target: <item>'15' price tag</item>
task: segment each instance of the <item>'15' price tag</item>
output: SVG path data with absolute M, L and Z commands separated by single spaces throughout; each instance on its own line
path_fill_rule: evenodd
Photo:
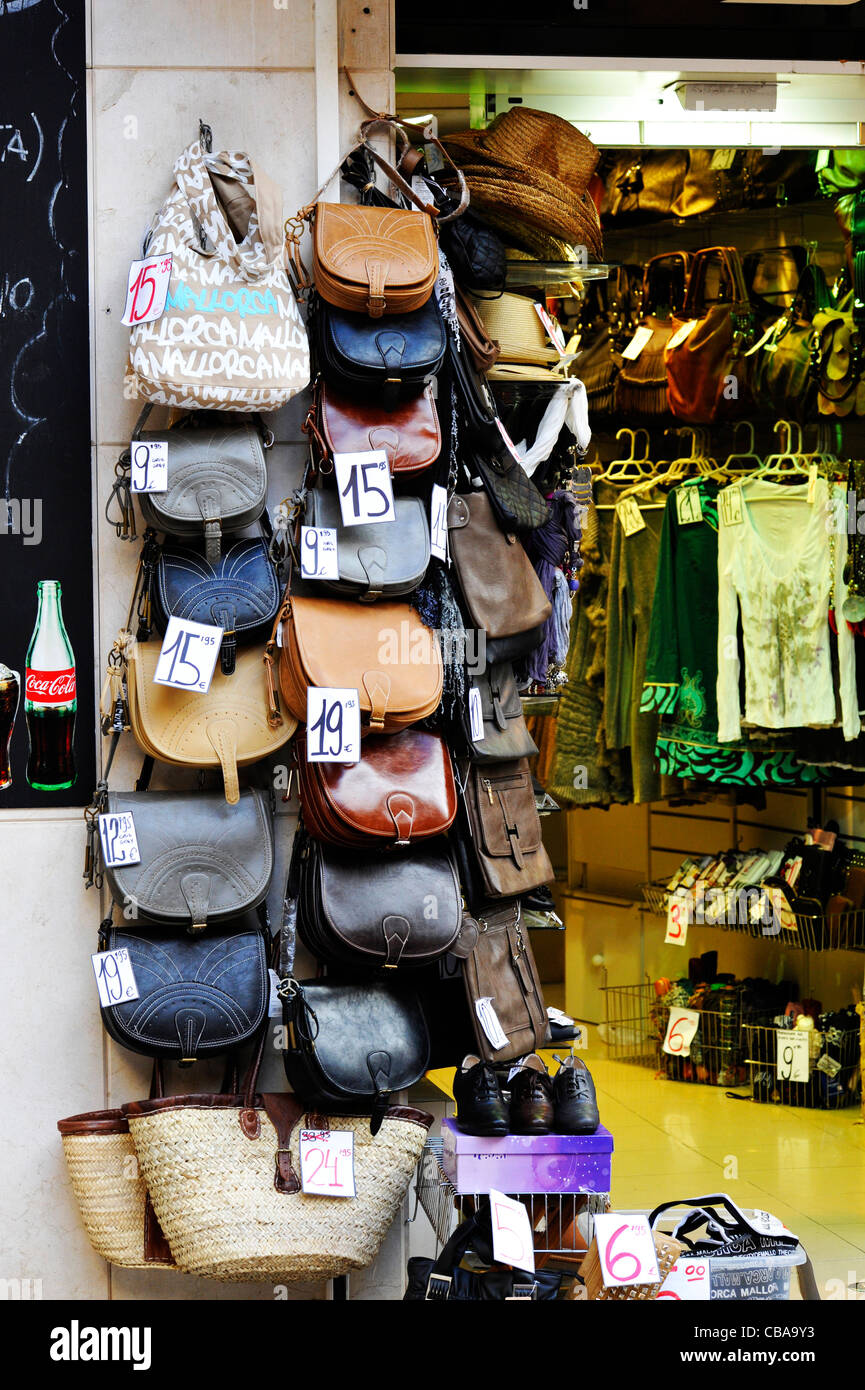
M 103 865 L 107 867 L 139 864 L 141 860 L 132 812 L 99 814 L 99 827 Z
M 163 314 L 172 272 L 172 256 L 170 254 L 131 262 L 128 279 L 126 302 L 121 322 L 126 326 L 134 326 L 157 319 Z
M 130 446 L 131 468 L 131 487 L 133 492 L 140 493 L 144 492 L 163 493 L 168 490 L 168 441 L 155 441 L 147 443 L 142 441 L 133 441 Z
M 660 1276 L 652 1234 L 646 1217 L 609 1213 L 594 1217 L 594 1230 L 599 1252 L 603 1280 L 605 1287 L 615 1287 L 623 1285 L 660 1283 Z
M 685 947 L 690 919 L 690 910 L 691 902 L 690 895 L 686 893 L 675 893 L 670 896 L 667 906 L 666 931 L 663 944 L 674 944 Z
M 133 968 L 127 947 L 98 953 L 91 955 L 101 1006 L 106 1007 L 137 999 L 139 994 Z
M 334 453 L 334 461 L 343 525 L 348 526 L 396 520 L 392 485 L 387 456 L 384 450 L 359 453 Z
M 432 487 L 431 506 L 431 554 L 444 561 L 447 560 L 448 531 L 447 526 L 447 492 L 445 488 L 437 484 Z
M 303 578 L 339 578 L 338 561 L 337 533 L 334 528 L 321 528 L 301 526 L 301 570 Z
M 206 693 L 210 687 L 223 636 L 223 628 L 170 617 L 154 676 L 154 682 L 180 689 Z
M 686 1057 L 690 1056 L 690 1046 L 699 1025 L 699 1015 L 697 1011 L 673 1007 L 670 1011 L 666 1035 L 662 1047 L 663 1051 L 669 1055 Z
M 522 1203 L 494 1189 L 489 1190 L 493 1243 L 494 1260 L 534 1274 L 535 1266 L 532 1233 L 527 1209 Z
M 308 1195 L 352 1198 L 356 1196 L 354 1165 L 354 1135 L 352 1131 L 300 1130 L 300 1151 L 301 1183 L 303 1192 Z
M 706 1259 L 698 1260 L 683 1256 L 674 1265 L 664 1282 L 657 1296 L 658 1300 L 667 1299 L 678 1301 L 706 1301 L 710 1299 L 710 1277 L 709 1264 Z
M 810 1058 L 809 1033 L 804 1031 L 778 1029 L 776 1033 L 776 1074 L 778 1080 L 787 1080 L 795 1082 L 807 1082 L 809 1078 Z
M 307 687 L 307 762 L 333 762 L 355 764 L 360 760 L 360 709 L 357 689 Z

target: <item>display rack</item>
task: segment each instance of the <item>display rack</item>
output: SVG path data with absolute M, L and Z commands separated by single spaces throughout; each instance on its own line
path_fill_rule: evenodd
M 792 913 L 796 928 L 766 931 L 760 921 L 737 920 L 734 900 L 737 894 L 758 889 L 761 885 L 752 885 L 749 889 L 740 887 L 730 891 L 731 904 L 724 921 L 703 920 L 690 923 L 692 927 L 732 932 L 784 946 L 786 950 L 817 952 L 836 950 L 865 953 L 865 909 L 823 914 Z M 644 910 L 654 915 L 666 916 L 670 893 L 664 884 L 656 882 L 640 885 Z
M 507 264 L 506 283 L 508 287 L 539 288 L 577 281 L 608 280 L 610 272 L 610 265 L 603 263 L 595 263 L 584 265 L 578 262 L 547 262 L 527 260 L 509 260 Z

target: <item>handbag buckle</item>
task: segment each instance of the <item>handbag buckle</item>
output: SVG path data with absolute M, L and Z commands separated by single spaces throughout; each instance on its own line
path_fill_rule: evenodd
M 450 1298 L 450 1287 L 453 1281 L 452 1276 L 431 1273 L 428 1279 L 425 1301 L 442 1301 Z M 434 1285 L 439 1286 L 436 1291 L 432 1290 Z
M 525 1300 L 523 1299 L 537 1300 L 537 1284 L 534 1282 L 530 1284 L 514 1284 L 512 1287 L 512 1294 L 507 1297 L 504 1301 Z

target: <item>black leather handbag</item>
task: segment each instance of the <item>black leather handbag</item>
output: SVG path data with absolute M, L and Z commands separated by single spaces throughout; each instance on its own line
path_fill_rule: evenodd
M 469 1248 L 483 1264 L 493 1265 L 493 1249 L 490 1201 L 488 1197 L 479 1204 L 477 1212 L 459 1224 L 435 1260 L 425 1257 L 412 1257 L 407 1264 L 407 1287 L 403 1301 L 503 1301 L 512 1299 L 555 1300 L 563 1279 L 563 1273 L 539 1268 L 534 1273 L 505 1266 L 498 1266 L 483 1270 L 461 1268 L 460 1263 Z
M 385 983 L 332 978 L 299 982 L 288 976 L 279 982 L 285 1028 L 284 1065 L 288 1081 L 304 1104 L 330 1112 L 371 1112 L 370 1129 L 374 1135 L 380 1128 L 391 1094 L 415 1084 L 428 1068 L 429 1036 L 417 993 Z
M 314 329 L 319 369 L 326 380 L 344 393 L 366 396 L 374 389 L 379 405 L 391 409 L 401 400 L 420 393 L 442 367 L 446 349 L 445 326 L 434 294 L 422 308 L 406 313 L 388 315 L 380 319 L 338 308 L 318 297 L 315 307 Z
M 538 751 L 526 725 L 512 667 L 509 662 L 497 662 L 481 674 L 471 678 L 469 690 L 476 689 L 479 695 L 483 727 L 483 738 L 472 737 L 471 712 L 471 693 L 462 713 L 463 732 L 472 762 L 482 762 L 503 760 L 534 756 Z
M 426 507 L 419 497 L 398 497 L 394 499 L 395 520 L 343 526 L 338 495 L 330 490 L 316 489 L 309 493 L 306 506 L 306 519 L 309 526 L 336 529 L 339 580 L 318 580 L 322 587 L 338 593 L 351 595 L 363 602 L 372 602 L 380 598 L 394 598 L 414 591 L 423 579 L 430 559 L 430 538 Z
M 187 1065 L 206 1057 L 230 1051 L 246 1043 L 263 1023 L 269 1000 L 269 980 L 263 922 L 257 913 L 250 913 L 193 940 L 170 933 L 138 933 L 132 924 L 115 927 L 109 918 L 100 927 L 99 951 L 128 950 L 139 997 L 101 1008 L 103 1023 L 111 1038 L 129 1050 Z M 110 977 L 105 981 L 110 993 L 113 984 Z

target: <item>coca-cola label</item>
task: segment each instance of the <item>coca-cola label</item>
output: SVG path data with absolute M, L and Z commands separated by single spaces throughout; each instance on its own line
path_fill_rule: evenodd
M 46 705 L 63 705 L 71 703 L 76 697 L 76 673 L 74 668 L 58 671 L 45 671 L 26 669 L 25 680 L 25 699 L 34 703 Z

